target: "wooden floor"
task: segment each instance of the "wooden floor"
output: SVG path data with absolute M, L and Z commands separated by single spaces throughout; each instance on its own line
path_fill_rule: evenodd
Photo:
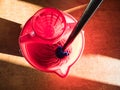
M 120 1 L 118 0 L 104 0 L 102 4 L 91 19 L 86 25 L 83 29 L 84 29 L 85 33 L 85 48 L 82 56 L 79 61 L 74 64 L 70 71 L 69 75 L 65 78 L 61 78 L 54 74 L 50 73 L 46 73 L 39 71 L 38 71 L 30 66 L 25 60 L 22 56 L 19 50 L 18 39 L 19 34 L 21 30 L 21 28 L 28 19 L 38 10 L 44 7 L 54 7 L 64 11 L 68 12 L 74 17 L 78 20 L 82 14 L 85 8 L 89 1 L 90 0 L 0 0 L 0 90 L 120 90 L 120 21 Z

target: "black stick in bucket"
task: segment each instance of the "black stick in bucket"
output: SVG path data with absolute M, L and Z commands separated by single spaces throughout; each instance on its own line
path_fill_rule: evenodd
M 81 18 L 76 25 L 70 35 L 68 39 L 63 46 L 64 47 L 58 47 L 56 50 L 56 56 L 59 58 L 63 58 L 63 57 L 68 55 L 67 51 L 66 53 L 65 50 L 72 42 L 82 29 L 83 27 L 93 14 L 102 2 L 104 0 L 90 0 L 90 1 L 82 16 Z

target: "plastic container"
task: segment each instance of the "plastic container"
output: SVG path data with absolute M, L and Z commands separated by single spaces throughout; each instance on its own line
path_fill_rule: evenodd
M 19 37 L 19 43 L 22 54 L 31 65 L 37 69 L 41 71 L 48 72 L 53 72 L 57 74 L 62 77 L 65 77 L 68 73 L 70 68 L 78 59 L 82 54 L 84 47 L 84 34 L 83 30 L 82 30 L 69 47 L 67 47 L 66 51 L 69 52 L 69 55 L 64 57 L 65 58 L 58 58 L 55 53 L 58 46 L 63 46 L 77 22 L 77 20 L 70 15 L 59 10 L 54 8 L 43 8 L 37 12 L 27 21 L 22 30 Z

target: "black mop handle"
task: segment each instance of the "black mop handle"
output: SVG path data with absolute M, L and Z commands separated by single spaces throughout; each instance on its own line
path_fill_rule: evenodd
M 65 50 L 67 46 L 69 46 L 78 34 L 86 23 L 91 16 L 95 11 L 97 8 L 98 6 L 99 8 L 99 6 L 103 0 L 90 0 L 90 1 L 82 16 L 81 18 L 76 25 L 73 30 L 68 39 L 64 45 L 62 49 Z

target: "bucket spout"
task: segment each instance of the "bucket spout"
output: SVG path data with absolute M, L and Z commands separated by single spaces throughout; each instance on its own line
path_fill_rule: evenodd
M 68 73 L 69 69 L 69 67 L 65 65 L 64 64 L 61 68 L 60 66 L 60 69 L 58 69 L 54 72 L 57 74 L 61 77 L 66 77 Z

